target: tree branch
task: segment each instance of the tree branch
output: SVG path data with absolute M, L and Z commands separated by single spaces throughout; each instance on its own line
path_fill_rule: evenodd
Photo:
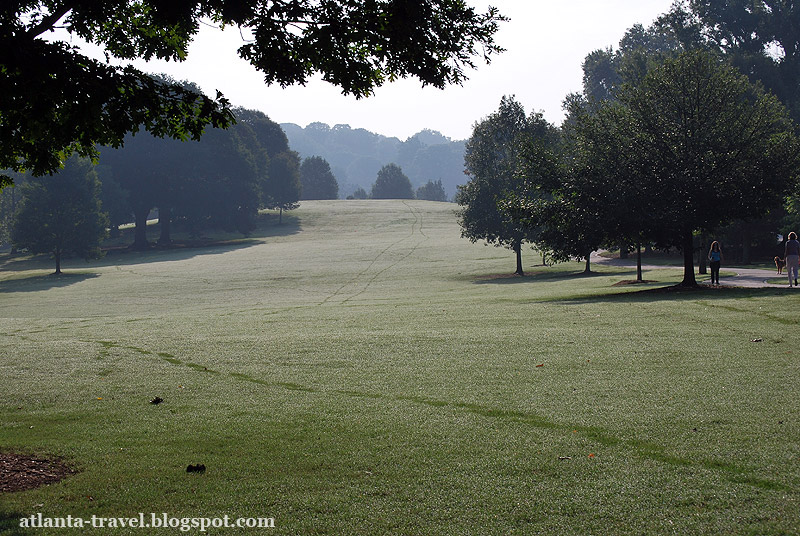
M 40 23 L 26 31 L 25 36 L 32 39 L 49 30 L 53 29 L 54 25 L 72 9 L 71 5 L 64 3 L 50 14 L 44 17 Z

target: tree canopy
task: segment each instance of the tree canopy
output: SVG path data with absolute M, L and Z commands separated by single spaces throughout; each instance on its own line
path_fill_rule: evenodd
M 518 219 L 515 214 L 507 210 L 504 201 L 508 198 L 522 193 L 525 187 L 525 180 L 519 173 L 522 162 L 523 148 L 529 139 L 542 140 L 551 136 L 553 128 L 538 112 L 527 116 L 522 105 L 512 97 L 504 96 L 497 111 L 475 124 L 472 135 L 466 144 L 465 173 L 471 177 L 468 183 L 459 187 L 455 200 L 462 208 L 459 212 L 459 222 L 462 228 L 462 236 L 474 242 L 478 240 L 512 249 L 516 256 L 516 274 L 523 275 L 521 248 L 524 241 L 536 238 L 531 234 L 532 228 Z
M 580 201 L 574 205 L 589 214 L 601 216 L 586 221 L 585 225 L 602 228 L 607 239 L 648 239 L 663 247 L 676 246 L 684 251 L 684 285 L 694 285 L 693 256 L 693 232 L 710 232 L 737 218 L 755 218 L 781 202 L 782 197 L 796 182 L 800 168 L 800 147 L 785 109 L 774 96 L 765 93 L 741 74 L 709 53 L 691 50 L 650 69 L 640 85 L 623 87 L 616 102 L 603 101 L 593 110 L 584 112 L 571 124 L 578 164 L 585 179 L 574 185 L 572 196 Z
M 304 159 L 300 167 L 301 195 L 301 199 L 305 200 L 328 199 L 338 199 L 338 184 L 335 177 L 331 171 L 329 163 L 323 158 L 319 156 L 313 156 Z
M 99 197 L 100 185 L 92 165 L 88 160 L 75 157 L 67 161 L 58 181 L 34 176 L 23 187 L 23 200 L 13 225 L 13 241 L 18 248 L 26 248 L 32 253 L 51 253 L 55 261 L 55 274 L 61 274 L 61 258 L 68 253 L 88 258 L 99 256 L 100 241 L 106 237 L 107 215 L 102 212 Z
M 374 199 L 414 199 L 414 193 L 409 179 L 398 165 L 392 163 L 383 166 L 377 175 L 376 180 L 372 187 L 370 196 Z
M 441 87 L 462 82 L 478 56 L 487 62 L 502 49 L 493 41 L 499 22 L 505 20 L 494 7 L 481 14 L 460 0 L 375 0 L 367 3 L 359 0 L 192 0 L 169 2 L 161 0 L 76 0 L 64 3 L 47 0 L 8 0 L 0 4 L 0 169 L 29 170 L 35 175 L 54 173 L 68 153 L 96 156 L 95 145 L 121 146 L 126 133 L 144 128 L 155 135 L 197 140 L 206 126 L 225 127 L 233 121 L 228 102 L 220 93 L 212 99 L 175 84 L 163 83 L 130 66 L 116 66 L 86 57 L 67 40 L 44 40 L 55 27 L 104 48 L 108 59 L 124 60 L 158 58 L 179 61 L 187 57 L 188 45 L 202 22 L 238 27 L 253 36 L 238 49 L 238 54 L 263 73 L 266 84 L 304 84 L 315 73 L 355 97 L 367 96 L 378 86 L 397 77 L 415 76 L 425 85 Z M 3 184 L 12 180 L 4 175 Z
M 681 0 L 674 3 L 671 10 L 659 19 L 658 23 L 671 31 L 688 48 L 703 46 L 723 54 L 729 62 L 752 80 L 757 80 L 778 97 L 789 110 L 791 116 L 796 122 L 800 122 L 800 4 L 786 0 Z
M 430 180 L 425 184 L 419 187 L 416 192 L 416 198 L 422 200 L 439 201 L 443 202 L 447 201 L 447 196 L 442 183 L 441 179 L 434 182 Z

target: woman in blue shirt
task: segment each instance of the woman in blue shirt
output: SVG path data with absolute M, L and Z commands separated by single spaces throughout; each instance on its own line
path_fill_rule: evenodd
M 708 258 L 710 262 L 711 276 L 711 283 L 719 285 L 719 275 L 721 263 L 723 258 L 720 245 L 718 241 L 713 241 L 708 254 Z

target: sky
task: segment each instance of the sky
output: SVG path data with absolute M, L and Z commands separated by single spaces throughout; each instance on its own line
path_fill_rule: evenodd
M 673 0 L 467 0 L 469 4 L 484 12 L 487 5 L 495 5 L 510 21 L 502 23 L 494 39 L 507 51 L 494 57 L 490 65 L 477 61 L 477 69 L 466 72 L 469 79 L 461 86 L 452 86 L 445 89 L 423 88 L 417 79 L 404 79 L 378 88 L 373 96 L 360 99 L 342 95 L 338 88 L 316 78 L 304 86 L 266 86 L 259 72 L 237 56 L 236 50 L 242 43 L 242 37 L 237 28 L 222 30 L 204 25 L 189 48 L 188 59 L 182 63 L 157 61 L 133 63 L 141 69 L 153 73 L 166 73 L 177 79 L 195 82 L 211 97 L 219 90 L 236 106 L 261 110 L 277 123 L 294 123 L 304 127 L 310 123 L 345 124 L 403 140 L 426 128 L 437 131 L 454 140 L 469 139 L 474 124 L 497 109 L 503 95 L 513 95 L 529 111 L 540 111 L 548 121 L 558 125 L 563 121 L 562 101 L 568 93 L 582 91 L 582 61 L 588 53 L 599 48 L 616 47 L 627 29 L 637 23 L 647 26 L 670 7 Z

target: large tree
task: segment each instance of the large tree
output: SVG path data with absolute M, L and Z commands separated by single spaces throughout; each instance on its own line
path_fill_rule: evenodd
M 506 199 L 523 194 L 525 180 L 519 172 L 522 164 L 523 148 L 531 138 L 546 137 L 552 135 L 552 128 L 538 112 L 526 117 L 523 106 L 512 97 L 505 96 L 501 100 L 499 109 L 475 125 L 466 146 L 465 163 L 465 172 L 470 178 L 467 184 L 459 186 L 455 201 L 462 207 L 459 213 L 459 222 L 462 228 L 462 236 L 472 241 L 484 240 L 488 243 L 510 248 L 516 255 L 516 274 L 524 276 L 521 253 L 523 241 L 536 238 L 531 234 L 532 227 L 518 218 L 515 211 L 506 209 Z
M 793 119 L 800 123 L 800 3 L 788 0 L 677 0 L 670 11 L 660 18 L 659 24 L 669 28 L 684 41 L 685 46 L 701 45 L 723 53 L 730 63 L 742 71 L 753 81 L 758 80 L 787 106 Z
M 264 74 L 265 83 L 304 84 L 315 73 L 357 97 L 369 95 L 374 88 L 396 77 L 417 76 L 423 84 L 439 87 L 463 82 L 477 55 L 487 61 L 501 49 L 492 40 L 502 19 L 494 7 L 481 14 L 458 0 L 371 0 L 194 0 L 174 1 L 152 0 L 6 0 L 0 3 L 0 169 L 30 169 L 35 176 L 57 171 L 65 154 L 95 155 L 96 145 L 121 146 L 126 133 L 143 128 L 158 136 L 198 139 L 206 125 L 226 126 L 233 120 L 227 101 L 219 94 L 212 100 L 175 84 L 159 82 L 129 65 L 117 66 L 88 58 L 72 45 L 73 36 L 101 46 L 109 59 L 122 60 L 159 58 L 180 61 L 186 57 L 189 43 L 203 22 L 238 27 L 252 36 L 238 50 L 239 55 Z M 68 34 L 63 40 L 52 40 L 51 30 L 62 27 Z
M 377 174 L 376 180 L 372 187 L 370 196 L 374 199 L 414 199 L 414 194 L 413 189 L 409 179 L 398 165 L 391 163 L 382 167 Z
M 300 178 L 302 186 L 301 195 L 302 200 L 338 199 L 338 184 L 335 177 L 332 172 L 329 164 L 325 159 L 319 156 L 312 156 L 304 159 L 300 167 Z
M 425 184 L 419 187 L 416 192 L 416 198 L 422 200 L 439 201 L 443 202 L 447 201 L 447 196 L 442 183 L 441 179 L 434 182 L 430 180 Z
M 263 203 L 266 208 L 279 210 L 279 224 L 282 224 L 282 214 L 284 210 L 292 210 L 298 207 L 301 196 L 302 188 L 300 177 L 300 158 L 297 152 L 291 151 L 285 151 L 274 156 L 270 160 L 268 181 L 266 183 L 267 187 L 264 193 L 264 199 Z
M 57 180 L 34 176 L 23 186 L 23 201 L 14 221 L 13 240 L 17 247 L 26 248 L 33 254 L 51 253 L 55 261 L 55 274 L 61 274 L 61 260 L 64 255 L 73 254 L 88 258 L 97 257 L 100 243 L 106 235 L 107 215 L 102 212 L 99 198 L 100 185 L 92 165 L 88 160 L 74 157 L 67 161 Z
M 660 245 L 682 248 L 684 255 L 684 286 L 696 285 L 693 266 L 693 236 L 695 232 L 712 232 L 736 218 L 749 219 L 758 217 L 781 202 L 782 197 L 794 184 L 800 170 L 800 147 L 785 109 L 774 96 L 767 94 L 717 57 L 706 52 L 690 51 L 651 69 L 638 86 L 626 86 L 618 94 L 618 102 L 600 105 L 595 114 L 584 114 L 579 121 L 580 150 L 593 171 L 592 189 L 616 193 L 610 197 L 582 196 L 585 203 L 606 205 L 604 209 L 593 207 L 590 212 L 605 210 L 608 238 L 648 238 Z

